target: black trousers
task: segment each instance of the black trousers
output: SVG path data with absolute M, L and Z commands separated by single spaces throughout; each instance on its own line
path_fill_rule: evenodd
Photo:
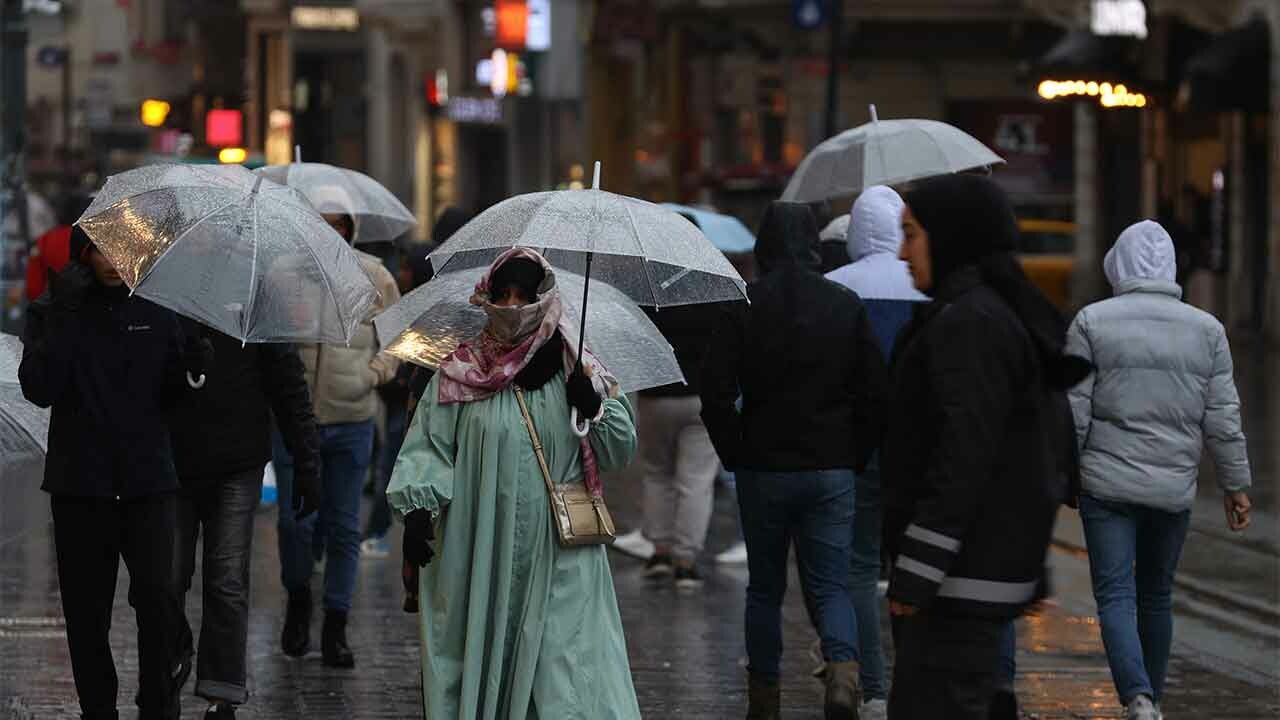
M 1002 636 L 1009 621 L 970 617 L 932 614 L 926 612 L 913 617 L 894 617 L 893 624 L 895 651 L 894 673 L 888 708 L 888 720 L 988 720 L 997 682 L 997 664 Z
M 180 690 L 173 679 L 182 659 L 172 558 L 176 532 L 177 504 L 174 493 L 135 499 L 82 498 L 54 495 L 52 501 L 58 575 L 74 678 L 84 718 L 117 718 L 118 679 L 109 644 L 112 610 L 120 559 L 124 559 L 130 578 L 128 599 L 136 614 L 138 631 L 139 689 L 136 698 L 142 719 L 169 720 L 180 716 Z

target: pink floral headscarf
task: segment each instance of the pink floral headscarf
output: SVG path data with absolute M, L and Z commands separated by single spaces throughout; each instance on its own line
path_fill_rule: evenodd
M 578 330 L 565 314 L 553 268 L 538 252 L 526 247 L 513 247 L 499 256 L 477 284 L 470 300 L 471 304 L 485 308 L 487 313 L 504 312 L 516 315 L 519 327 L 533 329 L 525 335 L 504 341 L 492 331 L 492 320 L 478 336 L 462 344 L 443 360 L 439 368 L 438 403 L 443 404 L 470 402 L 489 398 L 505 390 L 531 361 L 540 348 L 559 330 L 563 339 L 565 374 L 571 373 L 577 358 Z M 489 281 L 494 272 L 508 260 L 522 258 L 537 262 L 546 273 L 534 302 L 517 308 L 497 308 L 491 304 Z M 598 392 L 604 397 L 616 397 L 620 391 L 617 380 L 589 350 L 584 350 L 582 360 Z M 582 441 L 582 461 L 585 483 L 592 494 L 599 495 L 602 490 L 595 455 L 585 437 Z

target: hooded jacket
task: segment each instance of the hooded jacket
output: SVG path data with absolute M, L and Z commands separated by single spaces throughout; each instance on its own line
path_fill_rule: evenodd
M 722 462 L 730 469 L 789 472 L 829 469 L 862 469 L 881 441 L 887 370 L 858 295 L 819 275 L 818 232 L 810 209 L 799 203 L 773 203 L 762 222 L 755 252 L 763 276 L 749 287 L 750 306 L 739 303 L 726 307 L 710 347 L 701 377 L 702 416 Z M 741 393 L 742 411 L 734 406 Z
M 853 204 L 847 236 L 848 253 L 855 261 L 828 274 L 827 279 L 837 282 L 858 294 L 866 308 L 873 330 L 884 354 L 888 358 L 898 335 L 909 322 L 914 308 L 929 298 L 916 289 L 906 265 L 898 256 L 903 238 L 901 222 L 905 203 L 895 191 L 886 186 L 873 186 L 865 190 Z
M 1090 359 L 1097 366 L 1096 374 L 1069 392 L 1081 456 L 1081 482 L 1084 492 L 1101 499 L 1136 504 L 1171 512 L 1184 511 L 1193 505 L 1203 446 L 1207 445 L 1217 470 L 1216 479 L 1224 491 L 1241 491 L 1252 484 L 1230 349 L 1224 327 L 1213 316 L 1180 301 L 1181 290 L 1176 284 L 1176 252 L 1170 236 L 1158 223 L 1147 220 L 1126 228 L 1104 260 L 1104 270 L 1116 296 L 1084 308 L 1073 321 L 1068 334 L 1068 351 Z

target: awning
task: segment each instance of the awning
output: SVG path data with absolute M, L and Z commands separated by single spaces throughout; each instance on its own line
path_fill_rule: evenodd
M 1137 60 L 1142 48 L 1142 41 L 1134 38 L 1118 37 L 1100 37 L 1087 30 L 1068 31 L 1049 51 L 1032 65 L 1033 74 L 1039 79 L 1070 80 L 1138 84 Z
M 1251 112 L 1267 112 L 1270 106 L 1270 42 L 1269 29 L 1265 20 L 1257 18 L 1245 25 L 1225 32 L 1188 62 L 1179 93 L 1179 104 L 1195 109 L 1214 111 L 1241 110 Z

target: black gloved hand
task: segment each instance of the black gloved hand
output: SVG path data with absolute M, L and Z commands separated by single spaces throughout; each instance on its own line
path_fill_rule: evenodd
M 424 509 L 417 509 L 405 516 L 404 521 L 405 527 L 403 537 L 403 552 L 405 560 L 419 567 L 425 567 L 434 556 L 435 552 L 430 543 L 435 540 L 433 523 L 431 513 Z
M 215 356 L 214 347 L 209 339 L 189 335 L 182 351 L 182 359 L 183 367 L 193 376 L 198 377 L 209 372 L 213 367 Z
M 569 405 L 577 410 L 582 420 L 588 420 L 596 417 L 600 410 L 602 401 L 590 379 L 580 364 L 566 380 L 566 393 Z
M 70 262 L 63 271 L 56 273 L 48 270 L 48 286 L 52 305 L 57 309 L 69 311 L 75 311 L 80 308 L 86 295 L 95 282 L 95 278 L 92 270 L 81 262 Z
M 292 488 L 292 506 L 296 513 L 296 519 L 300 520 L 317 511 L 320 504 L 321 494 L 321 483 L 319 469 L 300 469 L 295 466 L 295 470 Z

